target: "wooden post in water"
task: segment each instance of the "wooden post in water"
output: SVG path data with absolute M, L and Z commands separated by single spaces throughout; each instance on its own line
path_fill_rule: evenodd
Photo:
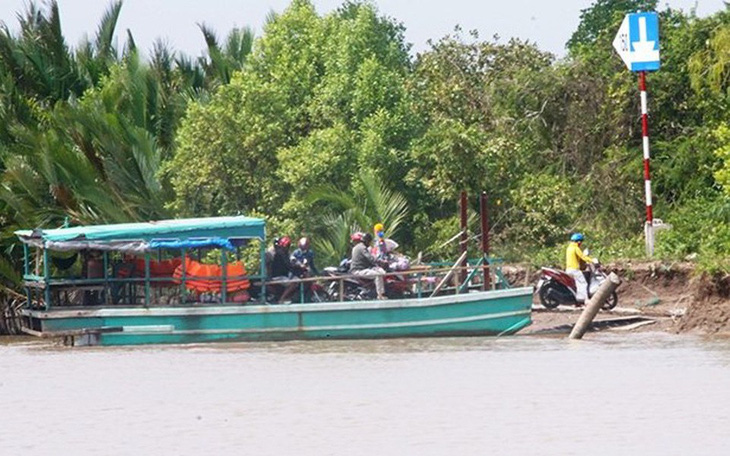
M 486 192 L 482 192 L 480 196 L 480 207 L 481 229 L 481 244 L 484 261 L 483 271 L 484 271 L 483 281 L 482 290 L 490 290 L 490 273 L 488 257 L 489 259 L 489 225 L 487 207 L 487 196 Z
M 145 308 L 149 307 L 150 303 L 150 296 L 151 292 L 150 281 L 151 277 L 150 272 L 150 256 L 149 252 L 145 252 L 144 260 L 145 262 L 145 272 L 144 283 L 145 293 L 144 302 L 145 302 L 144 306 Z
M 227 293 L 228 273 L 227 275 L 228 263 L 227 252 L 225 248 L 221 247 L 221 269 L 222 273 L 220 294 L 221 298 L 221 303 L 224 304 L 227 302 Z
M 461 231 L 459 247 L 460 245 L 460 256 L 467 252 L 468 243 L 467 230 L 467 195 L 466 191 L 462 191 L 460 197 L 460 223 Z M 463 283 L 466 276 L 466 269 L 462 269 L 457 276 L 459 283 Z M 467 264 L 467 260 L 468 256 L 465 256 L 463 262 L 458 267 L 465 268 Z
M 612 272 L 607 279 L 588 302 L 585 308 L 572 330 L 569 336 L 570 339 L 581 339 L 589 327 L 591 323 L 604 303 L 621 283 L 620 277 Z
M 51 278 L 50 263 L 50 257 L 48 249 L 44 247 L 43 250 L 43 264 L 44 288 L 44 292 L 45 310 L 50 310 L 51 306 L 51 289 L 50 282 Z

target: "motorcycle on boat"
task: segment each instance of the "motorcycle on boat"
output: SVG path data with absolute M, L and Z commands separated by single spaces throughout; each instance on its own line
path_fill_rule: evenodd
M 352 276 L 350 272 L 351 259 L 344 259 L 338 267 L 326 267 L 323 271 L 325 276 L 332 279 L 327 289 L 328 295 L 335 301 L 375 300 L 377 295 L 375 288 L 375 284 L 373 278 L 359 277 Z M 390 299 L 400 299 L 410 297 L 412 294 L 413 283 L 404 275 L 397 274 L 385 276 L 385 288 L 386 296 Z M 340 287 L 340 280 L 335 280 L 342 277 L 342 287 Z M 341 288 L 343 295 L 340 295 Z

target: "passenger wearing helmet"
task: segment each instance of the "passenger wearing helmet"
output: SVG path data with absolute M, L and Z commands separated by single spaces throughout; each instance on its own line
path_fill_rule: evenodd
M 301 237 L 298 243 L 298 248 L 291 254 L 291 261 L 295 267 L 301 271 L 309 271 L 311 275 L 320 275 L 314 263 L 314 253 L 310 247 L 310 240 L 306 237 Z
M 369 247 L 372 241 L 372 235 L 366 232 L 362 237 L 360 242 L 355 245 L 352 251 L 351 273 L 374 279 L 378 299 L 386 299 L 385 292 L 384 276 L 385 272 L 378 264 L 376 260 L 369 250 Z
M 398 243 L 397 243 L 391 239 L 385 237 L 384 230 L 384 225 L 381 223 L 374 224 L 375 245 L 372 251 L 377 260 L 389 260 L 389 254 L 398 247 Z
M 345 273 L 349 272 L 352 260 L 352 252 L 355 246 L 361 243 L 364 234 L 361 232 L 356 232 L 350 235 L 350 242 L 347 253 L 346 257 L 342 259 L 337 268 L 339 272 Z
M 579 303 L 586 302 L 588 286 L 585 276 L 581 270 L 581 264 L 593 262 L 593 259 L 584 253 L 581 248 L 582 242 L 584 238 L 583 234 L 579 233 L 574 233 L 570 239 L 570 243 L 566 251 L 566 271 L 570 276 L 574 278 L 576 285 L 576 299 Z
M 293 276 L 293 272 L 289 254 L 289 250 L 291 243 L 289 236 L 283 236 L 274 240 L 273 246 L 266 251 L 265 260 L 267 276 L 267 280 L 277 282 L 291 282 Z M 286 301 L 297 288 L 297 282 L 287 283 L 279 299 L 280 302 Z
M 384 233 L 384 225 L 381 223 L 376 223 L 373 229 L 376 237 L 383 237 Z

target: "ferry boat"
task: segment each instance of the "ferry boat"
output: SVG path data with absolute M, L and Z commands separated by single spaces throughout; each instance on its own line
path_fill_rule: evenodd
M 486 263 L 484 257 L 466 271 L 462 283 L 453 284 L 443 269 L 422 268 L 398 273 L 412 281 L 410 293 L 403 299 L 303 303 L 302 293 L 293 303 L 275 304 L 266 301 L 266 287 L 274 285 L 265 278 L 266 225 L 264 219 L 241 216 L 235 216 L 15 231 L 24 248 L 24 285 L 28 305 L 22 311 L 24 332 L 41 337 L 59 337 L 68 345 L 91 345 L 180 344 L 222 341 L 261 341 L 459 336 L 495 336 L 513 334 L 531 323 L 532 287 L 510 288 L 502 279 L 498 288 L 481 291 L 477 279 Z M 257 251 L 259 266 L 253 274 L 245 269 L 240 253 Z M 307 280 L 347 280 L 347 275 L 336 278 L 312 278 Z

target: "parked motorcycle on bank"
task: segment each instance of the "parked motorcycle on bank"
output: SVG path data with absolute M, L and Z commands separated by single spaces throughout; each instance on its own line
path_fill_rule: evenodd
M 543 267 L 541 270 L 542 274 L 537 284 L 536 289 L 542 305 L 548 309 L 553 309 L 561 305 L 579 305 L 576 299 L 576 284 L 574 279 L 564 271 L 551 268 Z M 588 286 L 588 298 L 592 297 L 597 291 L 602 283 L 607 279 L 607 275 L 599 263 L 588 264 L 588 270 L 584 272 Z M 617 306 L 618 300 L 617 291 L 613 291 L 602 307 L 603 310 L 610 310 Z

